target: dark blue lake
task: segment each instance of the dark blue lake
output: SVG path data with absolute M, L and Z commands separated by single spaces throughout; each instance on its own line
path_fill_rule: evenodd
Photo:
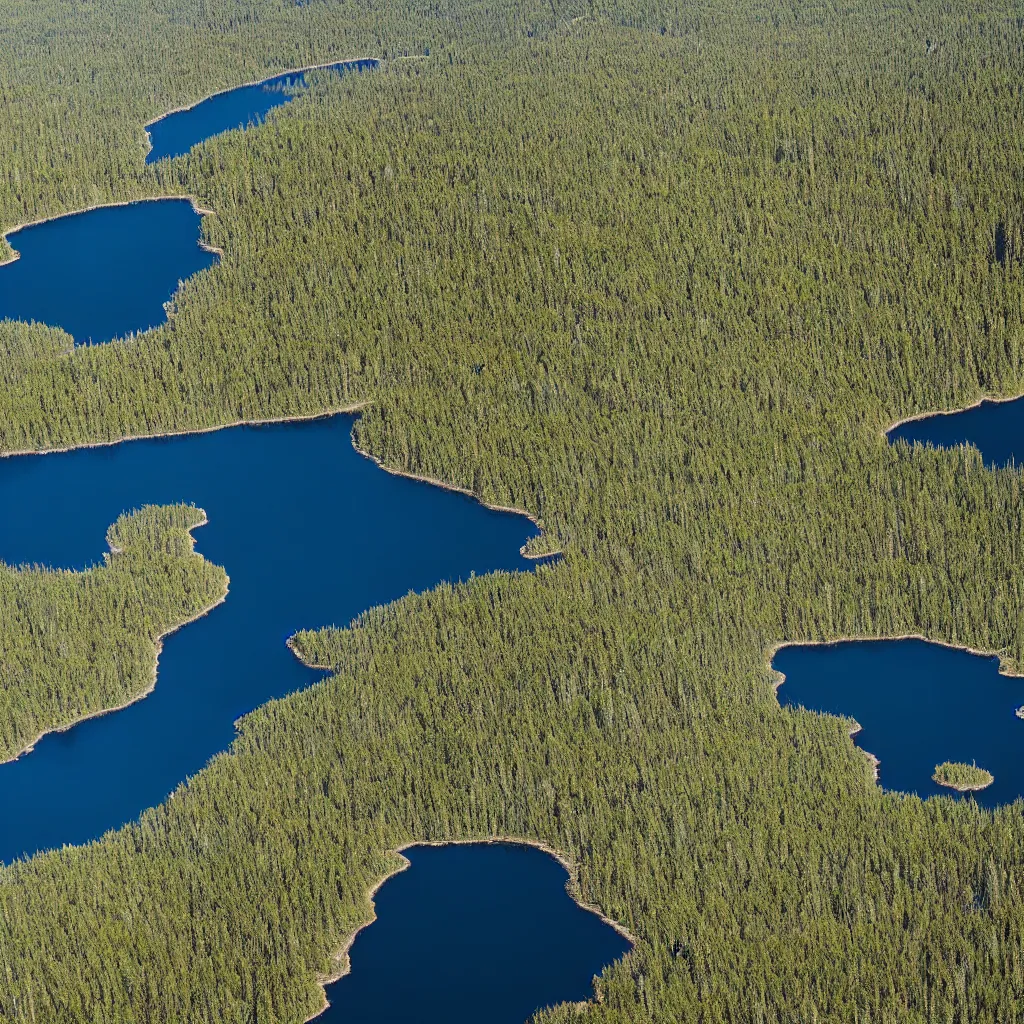
M 928 796 L 957 794 L 931 780 L 935 766 L 946 761 L 975 763 L 994 775 L 994 784 L 972 795 L 978 803 L 989 807 L 1013 801 L 1024 794 L 1024 723 L 1014 713 L 1024 702 L 1024 679 L 999 675 L 997 657 L 982 656 L 916 639 L 842 642 L 832 645 L 796 645 L 780 649 L 771 664 L 787 678 L 778 691 L 780 703 L 853 718 L 864 728 L 855 737 L 857 744 L 880 759 L 879 782 L 887 789 Z
M 197 550 L 229 572 L 228 600 L 207 615 L 166 638 L 154 693 L 130 707 L 43 738 L 32 752 L 0 768 L 0 859 L 7 861 L 24 853 L 92 839 L 140 815 L 232 742 L 235 719 L 260 704 L 311 684 L 323 675 L 303 667 L 284 643 L 299 628 L 344 624 L 369 607 L 476 573 L 533 568 L 518 550 L 537 529 L 523 516 L 491 511 L 464 495 L 386 473 L 355 451 L 350 441 L 351 415 L 301 423 L 233 428 L 206 434 L 138 441 L 65 453 L 0 459 L 0 559 L 81 569 L 102 559 L 107 528 L 122 512 L 147 504 L 191 502 L 206 510 L 210 523 L 195 532 Z
M 374 898 L 377 920 L 358 934 L 350 952 L 351 972 L 326 988 L 331 1007 L 316 1019 L 318 1024 L 354 1021 L 360 1024 L 480 1024 L 524 1024 L 536 1010 L 565 1001 L 593 999 L 593 977 L 630 950 L 629 941 L 595 915 L 576 905 L 565 889 L 568 873 L 553 857 L 535 848 L 509 844 L 473 844 L 438 847 L 415 847 L 404 852 L 412 866 L 386 882 Z
M 888 433 L 888 439 L 892 442 L 904 440 L 912 444 L 916 442 L 937 447 L 950 447 L 967 444 L 977 447 L 987 465 L 1002 466 L 1024 462 L 1024 397 L 1005 402 L 983 401 L 980 405 L 956 412 L 936 414 L 899 425 Z
M 185 154 L 194 146 L 224 132 L 261 124 L 272 109 L 287 103 L 307 87 L 307 74 L 316 71 L 343 73 L 368 70 L 379 65 L 374 58 L 332 64 L 321 68 L 311 68 L 283 74 L 252 84 L 245 85 L 213 95 L 186 109 L 167 114 L 145 126 L 152 147 L 146 157 L 146 164 Z
M 21 229 L 6 236 L 20 258 L 0 267 L 0 318 L 38 322 L 65 329 L 78 344 L 104 342 L 157 326 L 167 319 L 165 307 L 183 279 L 218 262 L 215 254 L 201 245 L 201 218 L 188 199 L 164 199 L 100 208 L 61 217 Z

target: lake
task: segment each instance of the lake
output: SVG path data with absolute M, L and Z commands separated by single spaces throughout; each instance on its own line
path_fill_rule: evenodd
M 780 648 L 771 665 L 787 677 L 778 692 L 780 703 L 853 718 L 864 728 L 854 737 L 858 745 L 880 759 L 879 781 L 886 789 L 916 793 L 923 797 L 957 793 L 930 780 L 935 766 L 946 761 L 974 763 L 994 774 L 994 784 L 973 794 L 978 803 L 989 807 L 1011 802 L 1024 794 L 1024 723 L 1014 713 L 1024 702 L 1024 679 L 998 674 L 998 659 L 915 639 L 841 642 L 833 645 L 796 645 Z
M 185 154 L 194 146 L 224 132 L 261 124 L 271 110 L 289 102 L 308 86 L 307 74 L 314 71 L 326 71 L 340 74 L 376 68 L 379 62 L 375 59 L 362 59 L 284 73 L 258 82 L 241 86 L 212 95 L 188 108 L 166 114 L 146 126 L 151 148 L 146 157 L 147 164 Z
M 889 431 L 887 437 L 892 442 L 904 440 L 912 444 L 916 442 L 946 448 L 969 443 L 978 448 L 986 464 L 992 466 L 1005 466 L 1011 463 L 1020 464 L 1024 459 L 1024 397 L 1013 400 L 999 402 L 987 400 L 974 407 L 956 412 L 936 414 L 901 424 Z
M 78 344 L 105 342 L 158 326 L 167 320 L 166 305 L 182 280 L 217 263 L 217 255 L 201 245 L 201 217 L 188 199 L 162 199 L 117 206 L 106 206 L 49 220 L 14 231 L 5 236 L 20 257 L 0 267 L 0 319 L 34 321 L 65 329 Z
M 122 512 L 147 504 L 191 502 L 206 510 L 210 523 L 195 531 L 197 551 L 228 570 L 231 591 L 222 606 L 166 638 L 154 693 L 129 707 L 44 737 L 33 751 L 0 768 L 0 860 L 94 838 L 137 817 L 233 741 L 235 719 L 263 703 L 309 685 L 325 675 L 302 666 L 284 643 L 297 629 L 346 624 L 365 609 L 438 584 L 496 570 L 531 570 L 536 563 L 521 556 L 519 547 L 538 530 L 522 515 L 492 511 L 462 494 L 387 473 L 354 450 L 350 438 L 353 416 L 341 415 L 301 423 L 232 428 L 204 434 L 144 440 L 63 453 L 0 458 L 0 558 L 11 564 L 35 563 L 81 569 L 102 559 L 107 528 Z
M 561 1002 L 593 999 L 593 977 L 632 948 L 626 939 L 597 916 L 576 904 L 566 891 L 567 871 L 550 854 L 522 844 L 481 844 L 421 846 L 404 851 L 412 866 L 385 882 L 374 898 L 377 920 L 358 933 L 350 952 L 351 972 L 326 988 L 331 1007 L 315 1020 L 319 1024 L 357 1021 L 361 1024 L 480 1024 L 524 1024 L 536 1010 Z

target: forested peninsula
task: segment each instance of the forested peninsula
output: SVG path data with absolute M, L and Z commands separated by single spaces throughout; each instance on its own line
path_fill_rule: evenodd
M 187 506 L 148 507 L 120 518 L 107 532 L 108 552 L 101 563 L 81 572 L 37 566 L 16 568 L 0 565 L 0 762 L 18 756 L 42 734 L 139 699 L 155 684 L 160 637 L 208 610 L 226 595 L 228 581 L 224 570 L 194 553 L 190 531 L 206 522 L 201 510 Z
M 317 1012 L 337 954 L 370 915 L 369 894 L 408 842 L 520 836 L 557 849 L 573 865 L 580 897 L 629 929 L 637 947 L 601 977 L 589 1020 L 1001 1024 L 1024 1020 L 1024 824 L 1020 802 L 989 813 L 966 801 L 883 793 L 849 737 L 850 721 L 778 707 L 766 653 L 778 644 L 912 633 L 1024 661 L 1024 482 L 1018 469 L 987 470 L 977 452 L 888 445 L 883 431 L 899 418 L 1024 392 L 1024 48 L 1019 7 L 1001 2 L 675 3 L 502 0 L 451 5 L 116 0 L 100 5 L 0 0 L 0 222 L 9 226 L 99 203 L 160 195 L 195 195 L 221 263 L 182 286 L 166 325 L 125 341 L 72 350 L 67 334 L 47 327 L 0 323 L 0 448 L 42 449 L 367 404 L 354 439 L 389 468 L 437 479 L 537 517 L 566 557 L 538 574 L 484 576 L 368 611 L 349 628 L 299 633 L 296 651 L 335 670 L 328 680 L 244 717 L 234 746 L 136 823 L 89 844 L 0 868 L 0 1022 L 295 1022 Z M 256 129 L 220 136 L 178 159 L 145 167 L 145 122 L 218 89 L 293 67 L 367 54 L 384 58 L 373 74 L 322 79 Z M 86 636 L 97 605 L 68 606 L 67 629 Z M 559 1006 L 540 1019 L 576 1021 L 577 1007 Z M 153 630 L 134 622 L 131 643 L 152 645 Z M 17 619 L 5 586 L 1 616 Z

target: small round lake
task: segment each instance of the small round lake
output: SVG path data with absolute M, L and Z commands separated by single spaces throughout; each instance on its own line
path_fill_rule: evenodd
M 347 624 L 365 609 L 438 584 L 492 571 L 533 569 L 519 548 L 538 531 L 524 516 L 492 511 L 464 495 L 384 472 L 351 446 L 352 415 L 298 423 L 232 428 L 204 434 L 145 440 L 55 454 L 0 459 L 0 558 L 9 563 L 81 568 L 101 560 L 106 530 L 122 512 L 148 504 L 193 503 L 205 509 L 210 522 L 195 532 L 197 550 L 230 574 L 227 601 L 166 638 L 154 693 L 129 707 L 44 737 L 29 754 L 0 767 L 0 860 L 94 838 L 156 804 L 233 740 L 235 719 L 266 701 L 310 685 L 324 675 L 304 667 L 285 645 L 297 629 Z
M 977 447 L 987 465 L 1001 466 L 1024 463 L 1024 397 L 1009 401 L 984 401 L 970 408 L 950 413 L 940 413 L 901 423 L 886 434 L 890 442 L 903 441 L 946 448 L 968 444 Z
M 971 795 L 978 803 L 989 807 L 1014 801 L 1024 795 L 1024 722 L 1014 713 L 1024 702 L 1024 679 L 998 674 L 998 659 L 915 639 L 851 641 L 827 645 L 796 645 L 780 648 L 771 665 L 786 677 L 778 692 L 780 703 L 855 719 L 863 728 L 855 737 L 857 744 L 880 760 L 879 781 L 886 789 L 916 793 L 921 796 L 956 795 L 954 790 L 940 786 L 931 779 L 935 766 L 947 761 L 975 763 L 995 776 L 992 785 Z
M 66 330 L 77 344 L 99 343 L 154 328 L 167 320 L 166 306 L 183 280 L 217 262 L 217 255 L 201 244 L 201 217 L 188 199 L 160 199 L 118 206 L 107 206 L 68 215 L 25 227 L 6 236 L 19 258 L 0 267 L 0 318 L 43 323 Z
M 307 75 L 314 71 L 340 73 L 373 69 L 380 63 L 375 59 L 361 59 L 290 72 L 215 94 L 185 109 L 166 114 L 146 126 L 151 148 L 146 157 L 147 164 L 185 154 L 193 147 L 219 134 L 261 124 L 271 110 L 289 102 L 308 86 Z
M 578 906 L 566 891 L 567 872 L 551 855 L 523 844 L 478 844 L 408 848 L 409 868 L 385 882 L 374 898 L 377 920 L 358 934 L 350 951 L 351 971 L 326 989 L 330 1005 L 316 1023 L 404 1024 L 411 1021 L 442 1024 L 524 1024 L 536 1010 L 562 1002 L 593 999 L 593 977 L 632 948 L 625 938 L 596 915 Z

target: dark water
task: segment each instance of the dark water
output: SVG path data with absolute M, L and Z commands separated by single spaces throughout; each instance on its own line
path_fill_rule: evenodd
M 323 675 L 303 667 L 284 643 L 299 628 L 347 623 L 363 610 L 446 580 L 466 579 L 471 573 L 532 568 L 518 549 L 537 530 L 522 516 L 493 512 L 462 495 L 385 473 L 353 449 L 350 441 L 351 415 L 304 423 L 234 428 L 202 435 L 140 441 L 61 454 L 0 459 L 0 558 L 7 562 L 82 568 L 101 559 L 107 527 L 123 512 L 149 503 L 192 502 L 206 510 L 210 523 L 196 531 L 197 551 L 226 569 L 231 579 L 227 602 L 165 639 L 155 692 L 133 706 L 42 738 L 34 751 L 0 768 L 0 860 L 68 843 L 81 843 L 135 818 L 232 742 L 234 719 L 268 700 L 307 686 Z
M 171 158 L 185 154 L 195 145 L 227 131 L 261 124 L 270 110 L 289 102 L 307 86 L 306 70 L 281 75 L 213 95 L 187 109 L 170 113 L 149 124 L 146 129 L 152 147 L 146 158 L 146 164 L 165 158 Z M 378 65 L 378 60 L 367 59 L 333 64 L 316 70 L 342 73 L 372 69 Z
M 903 424 L 889 432 L 888 437 L 891 442 L 902 440 L 942 447 L 970 444 L 978 448 L 987 465 L 1001 466 L 1024 463 L 1024 397 L 1012 401 L 1002 402 L 985 401 L 975 407 L 957 412 L 938 414 Z
M 72 335 L 76 344 L 104 342 L 155 327 L 167 320 L 164 304 L 171 299 L 180 281 L 218 262 L 215 254 L 200 247 L 201 218 L 186 198 L 138 202 L 127 206 L 107 206 L 29 226 L 6 236 L 21 258 L 0 268 L 0 318 L 39 322 L 62 328 Z
M 592 999 L 594 975 L 629 951 L 631 945 L 611 927 L 577 905 L 566 892 L 567 873 L 555 859 L 535 848 L 508 843 L 409 848 L 405 854 L 412 866 L 386 882 L 375 896 L 377 920 L 358 934 L 351 950 L 351 972 L 326 989 L 330 1005 L 316 1024 L 339 1024 L 350 1021 L 362 1024 L 481 1024 L 523 1024 L 537 1010 L 560 1002 Z
M 1024 723 L 1013 712 L 1024 703 L 1024 679 L 999 675 L 997 659 L 913 639 L 847 642 L 826 646 L 793 646 L 780 649 L 771 665 L 787 677 L 778 694 L 781 703 L 854 718 L 864 729 L 855 736 L 857 744 L 880 759 L 880 782 L 885 788 L 927 796 L 956 793 L 931 781 L 935 766 L 946 761 L 974 763 L 994 774 L 994 784 L 973 794 L 980 805 L 996 806 L 1024 796 Z

